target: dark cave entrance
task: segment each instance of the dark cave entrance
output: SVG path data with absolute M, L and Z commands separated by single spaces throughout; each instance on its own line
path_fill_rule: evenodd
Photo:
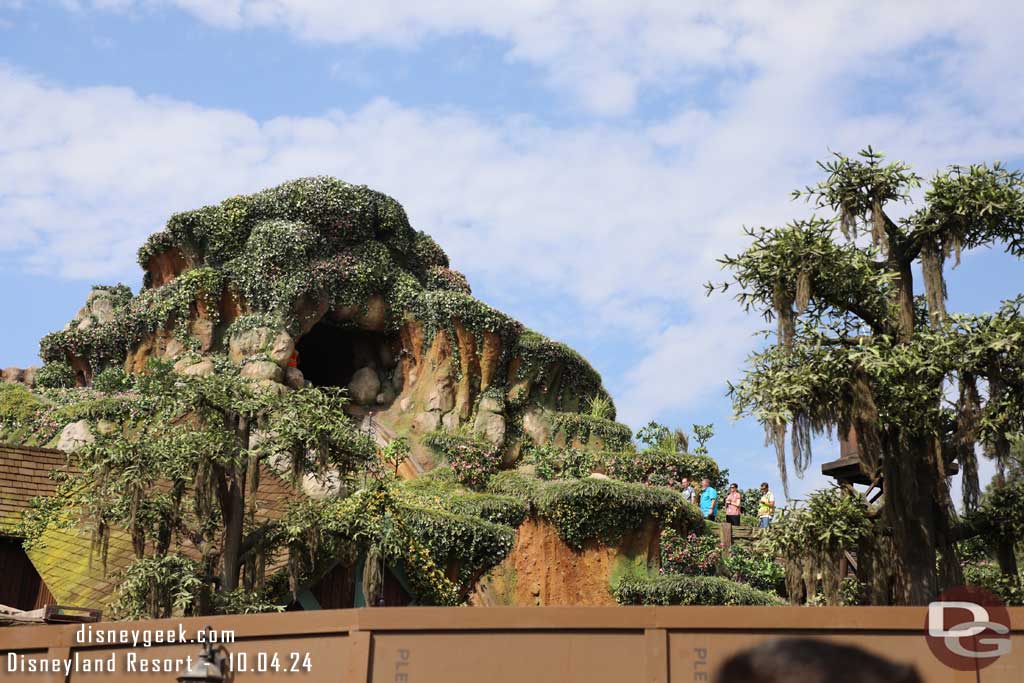
M 296 348 L 299 354 L 298 367 L 308 381 L 316 387 L 349 387 L 358 372 L 366 368 L 371 369 L 376 376 L 376 383 L 366 377 L 369 373 L 363 372 L 363 380 L 350 388 L 353 402 L 365 406 L 390 404 L 401 388 L 400 368 L 398 364 L 398 341 L 396 336 L 359 329 L 351 325 L 337 324 L 325 319 L 319 322 L 299 339 Z

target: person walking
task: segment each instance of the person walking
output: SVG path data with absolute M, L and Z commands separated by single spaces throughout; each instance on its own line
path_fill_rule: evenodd
M 732 483 L 725 499 L 726 509 L 726 522 L 737 527 L 741 522 L 742 501 L 742 496 L 738 489 L 738 483 Z
M 692 505 L 697 505 L 697 494 L 688 477 L 682 477 L 681 484 L 682 488 L 681 493 L 685 500 Z
M 774 495 L 770 492 L 768 482 L 762 482 L 760 486 L 761 495 L 758 506 L 759 528 L 770 528 L 776 505 Z
M 717 500 L 718 495 L 716 490 L 712 487 L 709 479 L 705 478 L 701 481 L 702 491 L 700 498 L 700 505 L 701 511 L 704 517 L 709 520 L 714 520 L 718 509 Z

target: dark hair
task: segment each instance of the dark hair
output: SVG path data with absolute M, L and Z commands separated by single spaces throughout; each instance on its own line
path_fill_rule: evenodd
M 767 482 L 763 482 L 759 485 L 763 487 L 767 487 L 769 486 Z
M 720 666 L 714 678 L 715 683 L 726 681 L 742 681 L 746 683 L 786 683 L 797 681 L 804 683 L 923 683 L 914 665 L 893 663 L 856 646 L 841 645 L 821 640 L 794 638 L 769 641 L 732 655 Z
M 731 489 L 732 488 L 737 488 L 738 490 L 738 484 L 734 482 L 730 484 Z

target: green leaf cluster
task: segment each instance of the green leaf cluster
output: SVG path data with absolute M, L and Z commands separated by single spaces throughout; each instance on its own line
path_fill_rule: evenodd
M 784 602 L 776 595 L 725 578 L 713 576 L 664 575 L 650 578 L 624 577 L 613 590 L 616 600 L 622 605 L 737 605 L 770 606 L 780 605 Z
M 503 471 L 489 479 L 487 490 L 493 493 L 516 497 L 529 501 L 533 513 L 551 523 L 565 542 L 573 548 L 581 549 L 587 541 L 595 540 L 610 545 L 618 543 L 625 533 L 642 528 L 651 518 L 682 532 L 703 529 L 703 521 L 697 508 L 685 501 L 679 493 L 668 489 L 603 479 L 562 480 L 546 482 L 518 472 Z

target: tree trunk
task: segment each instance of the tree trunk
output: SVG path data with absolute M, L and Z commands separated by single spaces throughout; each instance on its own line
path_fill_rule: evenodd
M 896 262 L 894 270 L 900 274 L 896 285 L 896 292 L 899 320 L 899 341 L 907 341 L 912 337 L 915 328 L 914 307 L 913 276 L 911 268 L 912 261 Z
M 1019 583 L 1019 572 L 1015 552 L 1015 545 L 1011 538 L 1000 537 L 996 543 L 996 550 L 997 560 L 1002 574 L 1010 579 L 1015 583 Z
M 227 484 L 227 500 L 222 500 L 222 512 L 224 517 L 225 531 L 222 558 L 222 580 L 221 591 L 230 592 L 238 588 L 242 564 L 241 553 L 245 523 L 246 488 L 248 483 L 248 469 L 247 462 L 243 461 L 229 472 Z M 238 417 L 236 424 L 240 450 L 248 449 L 249 444 L 249 423 L 244 417 Z
M 240 484 L 237 478 L 229 484 L 230 490 L 228 505 L 228 509 L 224 510 L 225 528 L 224 544 L 222 558 L 222 584 L 221 589 L 226 592 L 234 591 L 238 587 L 241 565 L 240 560 L 244 526 L 244 475 Z
M 934 599 L 943 585 L 962 582 L 949 523 L 951 504 L 940 458 L 942 454 L 936 452 L 935 441 L 932 437 L 915 435 L 903 438 L 890 439 L 883 465 L 886 488 L 884 518 L 892 530 L 893 572 L 894 578 L 893 595 L 895 604 L 924 605 Z M 943 567 L 941 580 L 936 563 L 941 557 Z
M 891 530 L 886 528 L 877 533 L 864 538 L 858 546 L 858 578 L 866 584 L 866 597 L 869 605 L 887 605 L 892 603 L 892 578 L 891 569 L 893 552 L 890 534 Z

